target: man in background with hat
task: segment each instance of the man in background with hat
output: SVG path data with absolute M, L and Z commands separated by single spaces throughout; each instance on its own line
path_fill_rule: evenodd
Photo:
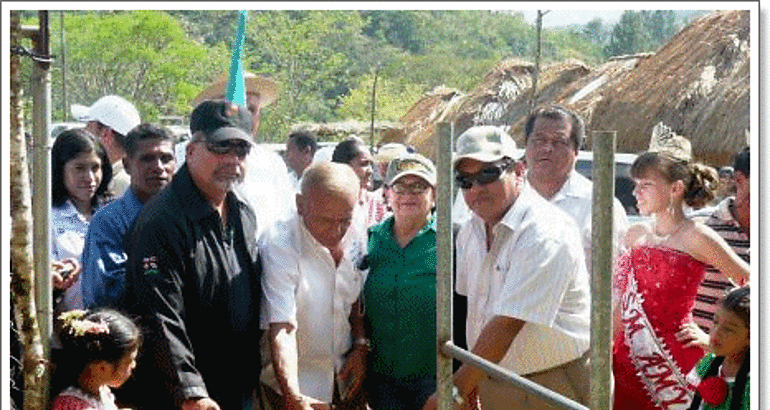
M 115 197 L 121 196 L 130 184 L 130 177 L 125 170 L 122 161 L 126 154 L 125 151 L 124 140 L 129 131 L 141 123 L 140 115 L 134 105 L 118 95 L 107 95 L 99 99 L 89 108 L 78 104 L 72 104 L 71 112 L 78 121 L 87 122 L 87 127 L 101 142 L 105 148 L 113 169 L 113 177 L 109 187 Z
M 251 150 L 246 159 L 247 165 L 247 172 L 244 178 L 244 182 L 235 188 L 241 196 L 256 213 L 258 236 L 262 236 L 276 220 L 288 218 L 294 206 L 294 193 L 285 188 L 291 184 L 289 172 L 283 159 L 276 153 L 257 144 L 256 136 L 259 128 L 262 109 L 274 102 L 278 95 L 278 85 L 274 80 L 248 72 L 244 72 L 244 82 L 246 90 L 246 100 L 248 111 L 251 115 L 252 127 L 249 132 L 252 144 Z M 225 97 L 228 80 L 228 75 L 224 74 L 192 101 L 193 107 L 208 99 L 221 99 Z M 184 156 L 177 156 L 177 163 L 181 164 L 184 160 Z
M 251 116 L 247 110 L 222 100 L 206 100 L 192 111 L 190 126 L 193 136 L 186 148 L 188 158 L 168 187 L 146 203 L 126 238 L 128 261 L 126 284 L 126 309 L 140 317 L 140 322 L 148 331 L 136 377 L 143 387 L 132 404 L 142 409 L 251 409 L 259 377 L 260 357 L 257 345 L 261 335 L 259 328 L 261 266 L 256 243 L 256 219 L 252 210 L 234 189 L 246 176 L 246 157 L 252 147 L 250 133 L 252 129 Z
M 453 161 L 456 180 L 473 215 L 457 234 L 457 292 L 468 297 L 466 328 L 467 341 L 473 353 L 587 406 L 590 391 L 588 365 L 590 310 L 590 288 L 579 233 L 573 219 L 524 183 L 523 165 L 516 161 L 516 146 L 510 136 L 495 127 L 480 126 L 471 128 L 462 134 L 457 141 L 457 154 Z M 454 374 L 455 399 L 460 403 L 479 398 L 484 409 L 542 409 L 551 407 L 536 396 L 485 375 L 484 371 L 464 363 Z M 424 408 L 435 409 L 435 394 Z

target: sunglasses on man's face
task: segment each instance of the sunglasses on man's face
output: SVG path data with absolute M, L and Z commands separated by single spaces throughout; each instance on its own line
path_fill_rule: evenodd
M 510 163 L 498 163 L 485 168 L 474 174 L 469 175 L 460 173 L 458 172 L 455 177 L 457 185 L 462 189 L 470 189 L 473 185 L 474 181 L 479 185 L 487 185 L 498 180 L 504 171 L 508 170 L 510 167 Z
M 241 140 L 224 140 L 226 141 L 206 142 L 207 149 L 212 153 L 217 155 L 232 154 L 242 158 L 249 154 L 251 147 L 251 143 Z

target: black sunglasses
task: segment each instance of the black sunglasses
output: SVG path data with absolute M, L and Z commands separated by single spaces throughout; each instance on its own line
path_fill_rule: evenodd
M 506 161 L 506 162 L 495 164 L 481 170 L 475 174 L 469 175 L 462 174 L 458 172 L 455 177 L 455 180 L 458 186 L 462 189 L 470 189 L 472 186 L 474 181 L 480 185 L 487 185 L 498 180 L 503 173 L 510 168 L 512 164 Z
M 225 140 L 223 141 L 218 141 L 214 142 L 206 141 L 207 148 L 212 154 L 222 155 L 230 153 L 234 154 L 242 158 L 248 155 L 252 146 L 249 142 L 241 140 Z

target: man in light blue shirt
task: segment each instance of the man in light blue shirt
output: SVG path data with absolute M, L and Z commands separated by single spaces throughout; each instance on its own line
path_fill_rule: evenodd
M 120 302 L 124 288 L 125 267 L 127 256 L 124 250 L 123 239 L 144 204 L 167 185 L 171 180 L 176 168 L 173 136 L 168 130 L 148 124 L 141 124 L 127 133 L 125 141 L 126 156 L 123 160 L 125 168 L 131 178 L 130 188 L 118 199 L 96 212 L 89 226 L 82 257 L 83 270 L 82 275 L 82 286 L 84 306 L 89 309 L 108 306 L 113 307 Z

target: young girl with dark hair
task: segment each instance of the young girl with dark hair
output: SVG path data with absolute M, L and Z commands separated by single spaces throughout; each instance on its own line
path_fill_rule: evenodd
M 750 356 L 749 352 L 750 342 L 750 291 L 748 286 L 735 288 L 728 292 L 721 302 L 714 319 L 714 326 L 711 331 L 709 343 L 709 352 L 698 363 L 687 377 L 695 391 L 695 396 L 689 410 L 748 410 L 750 406 Z
M 692 310 L 697 290 L 708 265 L 714 266 L 738 285 L 748 280 L 749 268 L 713 229 L 684 217 L 684 204 L 696 208 L 709 202 L 713 197 L 718 178 L 714 169 L 691 162 L 689 143 L 683 137 L 670 135 L 661 144 L 681 145 L 679 149 L 651 151 L 639 156 L 632 166 L 631 172 L 636 184 L 634 192 L 641 215 L 652 216 L 652 221 L 629 227 L 625 240 L 628 251 L 618 258 L 615 275 L 615 334 L 613 350 L 613 373 L 615 378 L 614 409 L 679 409 L 687 407 L 693 398 L 684 377 L 703 355 L 703 350 L 678 339 L 676 334 L 692 321 Z
M 51 219 L 51 259 L 53 263 L 53 285 L 59 290 L 65 292 L 56 307 L 62 311 L 83 307 L 79 277 L 81 255 L 89 222 L 94 212 L 109 199 L 108 186 L 112 178 L 112 169 L 105 150 L 90 132 L 84 128 L 68 130 L 59 135 L 53 145 L 51 155 L 52 214 Z M 69 276 L 63 275 L 65 271 L 69 272 Z
M 54 375 L 54 385 L 62 389 L 53 401 L 52 410 L 118 410 L 110 388 L 120 387 L 130 376 L 136 364 L 136 357 L 141 341 L 140 331 L 134 323 L 124 315 L 112 310 L 101 310 L 93 312 L 74 310 L 61 314 L 60 319 L 60 330 L 59 337 L 64 347 Z

